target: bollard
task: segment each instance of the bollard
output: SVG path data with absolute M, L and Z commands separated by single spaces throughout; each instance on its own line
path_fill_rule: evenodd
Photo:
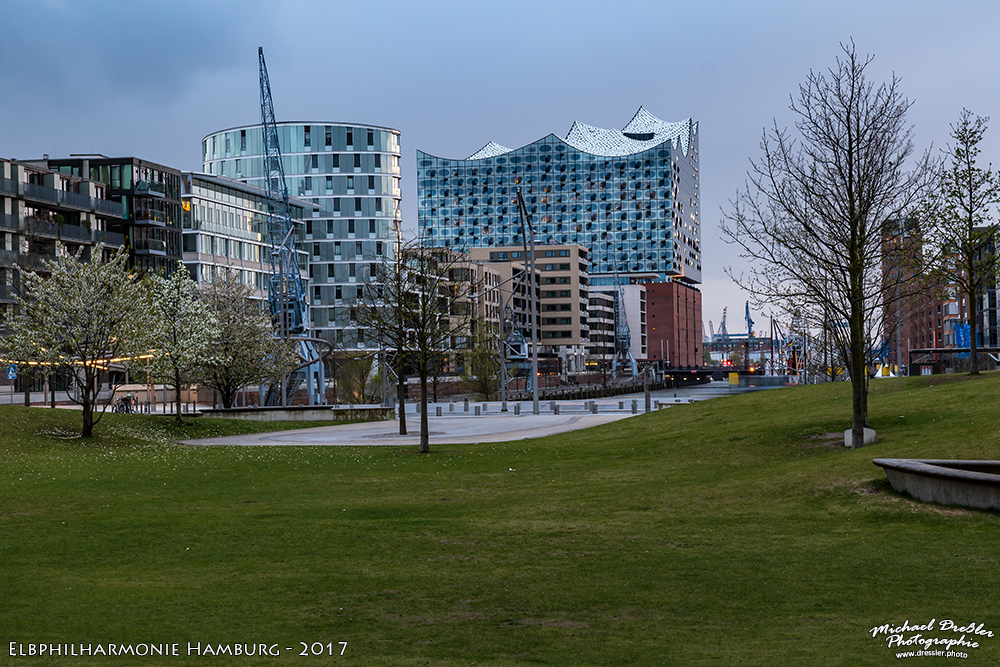
M 559 415 L 559 411 L 560 407 L 559 405 L 553 402 L 553 412 L 555 415 Z
M 632 414 L 637 414 L 638 412 L 638 401 L 635 399 L 632 400 L 631 410 Z
M 598 407 L 596 401 L 592 401 L 594 402 L 591 402 L 591 413 L 596 415 L 597 413 L 598 415 Z
M 488 411 L 488 404 L 486 403 L 485 402 L 482 406 L 482 411 L 483 413 L 487 413 Z
M 449 412 L 454 412 L 454 403 L 452 402 L 453 403 L 449 403 Z
M 625 402 L 623 401 L 619 401 L 619 408 L 620 410 L 624 410 L 625 408 Z
M 436 409 L 436 415 L 437 417 L 441 417 L 442 415 L 442 408 L 441 406 L 437 406 Z
M 479 405 L 475 406 L 475 413 L 474 411 L 475 416 L 480 416 L 481 410 Z
M 658 411 L 660 408 L 660 403 L 657 399 L 655 402 L 654 400 L 654 409 Z
M 514 414 L 516 415 L 520 415 L 520 407 L 521 409 L 520 403 L 516 403 L 514 407 Z
M 469 402 L 467 398 L 465 399 L 464 400 L 464 411 L 467 412 L 469 411 Z
M 502 405 L 501 412 L 507 412 L 508 410 L 506 401 L 502 401 Z
M 651 408 L 651 398 L 649 393 L 647 392 L 645 395 L 645 402 L 644 409 L 645 413 L 649 413 Z
M 556 405 L 555 401 L 550 401 L 550 410 L 555 411 Z

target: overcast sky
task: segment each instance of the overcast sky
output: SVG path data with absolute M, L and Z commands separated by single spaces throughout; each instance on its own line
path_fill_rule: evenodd
M 448 157 L 464 158 L 491 140 L 514 149 L 552 132 L 563 137 L 575 119 L 596 126 L 622 128 L 640 105 L 666 121 L 693 117 L 700 125 L 704 320 L 719 325 L 723 306 L 730 306 L 729 332 L 742 332 L 745 295 L 725 276 L 725 266 L 742 267 L 741 260 L 719 238 L 720 211 L 743 183 L 749 159 L 758 155 L 762 129 L 769 124 L 790 125 L 789 97 L 809 72 L 833 67 L 841 42 L 854 39 L 859 52 L 876 55 L 869 76 L 879 81 L 898 74 L 904 94 L 914 102 L 910 115 L 918 148 L 943 148 L 963 107 L 999 120 L 997 80 L 1000 3 L 989 1 L 834 1 L 546 2 L 422 2 L 242 1 L 238 2 L 37 0 L 3 2 L 3 53 L 0 64 L 0 156 L 23 159 L 85 152 L 137 156 L 186 170 L 200 169 L 200 139 L 211 131 L 260 121 L 256 46 L 264 46 L 278 120 L 345 121 L 389 126 L 402 131 L 404 228 L 416 229 L 415 150 Z M 1000 147 L 1000 125 L 988 133 L 982 158 L 991 162 Z M 765 318 L 755 311 L 756 329 L 766 329 Z

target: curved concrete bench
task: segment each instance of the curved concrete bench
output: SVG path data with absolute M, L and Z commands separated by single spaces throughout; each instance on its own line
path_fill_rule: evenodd
M 941 460 L 919 459 L 874 459 L 872 463 L 883 468 L 892 487 L 898 491 L 905 491 L 918 500 L 945 505 L 955 505 L 979 509 L 1000 510 L 1000 460 Z

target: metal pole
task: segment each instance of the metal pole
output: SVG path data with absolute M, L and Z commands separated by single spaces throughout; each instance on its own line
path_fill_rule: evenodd
M 517 193 L 518 199 L 518 206 L 521 214 L 522 234 L 527 233 L 529 241 L 529 273 L 528 277 L 529 303 L 529 315 L 531 319 L 532 357 L 531 373 L 532 377 L 532 390 L 533 414 L 539 414 L 538 363 L 537 328 L 537 320 L 535 310 L 535 291 L 534 287 L 535 269 L 535 248 L 533 231 L 520 188 Z

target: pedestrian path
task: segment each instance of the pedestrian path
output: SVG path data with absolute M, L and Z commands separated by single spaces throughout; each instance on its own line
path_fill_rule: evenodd
M 632 416 L 631 413 L 577 414 L 530 414 L 530 407 L 527 414 L 491 414 L 467 418 L 428 416 L 430 444 L 464 444 L 498 442 L 536 438 L 605 424 Z M 408 435 L 402 436 L 398 433 L 399 425 L 397 421 L 370 422 L 311 428 L 297 430 L 181 441 L 182 444 L 212 446 L 222 445 L 253 446 L 334 446 L 415 445 L 419 443 L 419 417 L 407 414 Z

